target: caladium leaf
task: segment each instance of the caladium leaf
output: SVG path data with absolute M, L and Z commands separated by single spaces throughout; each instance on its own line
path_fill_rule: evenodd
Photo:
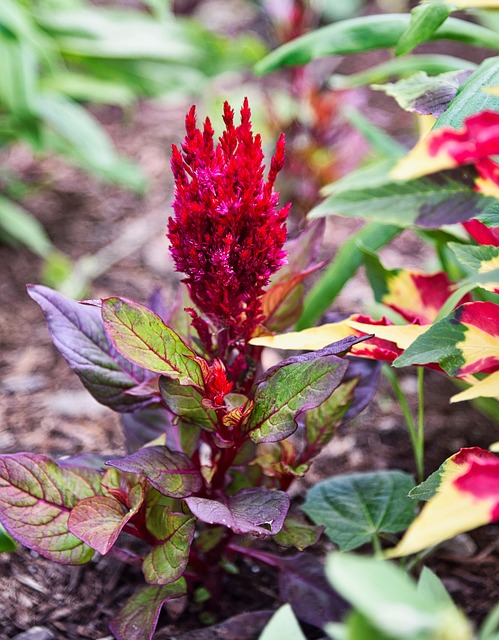
M 441 480 L 436 495 L 430 498 L 406 532 L 399 544 L 386 555 L 390 557 L 397 557 L 415 553 L 430 546 L 437 544 L 460 533 L 494 521 L 499 520 L 499 458 L 491 452 L 473 446 L 473 448 L 464 449 L 449 458 L 442 466 Z
M 445 318 L 434 324 L 409 346 L 405 351 L 393 364 L 398 367 L 419 364 L 438 363 L 449 375 L 456 376 L 480 372 L 493 372 L 499 369 L 499 306 L 491 302 L 470 302 L 462 305 Z
M 151 584 L 168 584 L 180 579 L 188 564 L 190 547 L 195 533 L 195 518 L 181 513 L 173 513 L 166 509 L 156 510 L 149 519 L 148 528 L 160 542 L 152 550 L 143 561 L 142 568 L 146 581 Z
M 240 534 L 249 533 L 266 536 L 275 534 L 281 529 L 289 507 L 290 501 L 287 493 L 280 491 L 273 491 L 260 487 L 244 489 L 238 493 L 221 501 L 195 497 L 190 497 L 186 499 L 189 508 L 196 517 L 206 523 L 223 525 Z
M 116 541 L 123 528 L 139 509 L 144 499 L 144 490 L 140 484 L 136 484 L 128 495 L 128 504 L 124 505 L 121 501 L 111 496 L 93 496 L 80 501 L 72 510 L 69 518 L 68 527 L 71 532 L 90 547 L 104 555 L 109 551 Z
M 100 473 L 89 468 L 62 467 L 46 456 L 28 453 L 0 455 L 0 521 L 9 534 L 25 546 L 36 551 L 41 555 L 53 561 L 63 564 L 77 565 L 87 563 L 95 552 L 71 533 L 68 527 L 68 519 L 71 511 L 80 500 L 97 495 L 100 491 Z
M 144 477 L 161 493 L 167 496 L 177 498 L 183 498 L 199 491 L 202 486 L 202 478 L 199 470 L 195 468 L 189 458 L 184 453 L 171 451 L 165 446 L 152 446 L 141 449 L 125 458 L 110 460 L 106 463 L 125 472 L 138 474 Z
M 103 300 L 102 305 L 102 316 L 107 333 L 118 350 L 129 360 L 151 371 L 171 377 L 186 385 L 203 386 L 203 380 L 199 364 L 193 359 L 196 355 L 172 329 L 166 326 L 161 318 L 144 306 L 132 301 L 116 297 Z
M 98 308 L 80 304 L 47 287 L 39 285 L 28 285 L 28 295 L 40 305 L 46 317 L 49 331 L 54 344 L 91 394 L 101 403 L 117 411 L 126 412 L 139 410 L 157 401 L 159 397 L 147 393 L 142 396 L 133 396 L 126 393 L 150 378 L 150 373 L 127 360 L 115 349 L 106 335 Z
M 336 543 L 342 551 L 348 551 L 369 542 L 381 532 L 395 533 L 408 527 L 415 515 L 415 504 L 407 495 L 414 485 L 412 477 L 400 471 L 384 471 L 380 472 L 346 474 L 337 476 L 314 485 L 308 493 L 302 509 L 315 523 L 326 527 L 326 533 L 332 541 Z
M 117 640 L 152 640 L 162 606 L 167 601 L 184 596 L 187 592 L 187 587 L 185 579 L 181 578 L 175 582 L 162 586 L 144 586 L 128 600 L 122 610 L 111 622 L 109 626 L 111 631 Z
M 181 419 L 183 423 L 200 427 L 209 430 L 213 430 L 217 425 L 217 420 L 216 413 L 212 410 L 204 407 L 202 403 L 203 397 L 193 386 L 183 386 L 176 380 L 161 376 L 159 386 L 161 395 L 165 403 L 169 410 Z
M 313 354 L 308 354 L 292 357 L 269 369 L 256 385 L 253 409 L 248 420 L 247 429 L 254 442 L 274 442 L 282 440 L 292 434 L 297 428 L 296 420 L 299 415 L 318 406 L 328 398 L 341 381 L 348 366 L 347 361 L 337 357 L 337 354 L 343 354 L 363 338 L 349 337 L 317 351 Z

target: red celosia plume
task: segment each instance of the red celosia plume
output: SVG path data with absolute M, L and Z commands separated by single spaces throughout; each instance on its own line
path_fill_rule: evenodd
M 186 118 L 186 135 L 180 150 L 174 145 L 171 163 L 175 182 L 174 215 L 168 221 L 168 236 L 176 270 L 184 273 L 191 298 L 200 311 L 208 318 L 217 330 L 229 329 L 231 343 L 247 341 L 262 318 L 260 298 L 271 277 L 285 262 L 284 242 L 286 238 L 286 221 L 290 205 L 278 209 L 278 193 L 274 191 L 275 180 L 284 162 L 284 137 L 279 139 L 266 182 L 264 178 L 264 159 L 260 136 L 252 134 L 250 109 L 246 98 L 241 111 L 241 120 L 239 126 L 234 125 L 234 110 L 225 102 L 223 119 L 226 127 L 216 146 L 214 142 L 214 132 L 209 119 L 205 121 L 202 131 L 196 127 L 195 107 L 192 107 Z M 197 319 L 198 333 L 204 321 Z

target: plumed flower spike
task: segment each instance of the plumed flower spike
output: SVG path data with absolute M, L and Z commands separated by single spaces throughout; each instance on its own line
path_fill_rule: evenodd
M 265 165 L 260 136 L 252 133 L 250 109 L 246 98 L 242 106 L 240 125 L 234 125 L 234 110 L 225 102 L 223 117 L 226 129 L 215 146 L 213 129 L 209 119 L 205 121 L 202 132 L 196 125 L 195 107 L 191 108 L 186 118 L 186 135 L 180 150 L 174 145 L 171 163 L 175 181 L 174 214 L 168 221 L 168 236 L 176 270 L 184 273 L 191 298 L 200 311 L 210 320 L 217 330 L 229 329 L 229 343 L 243 343 L 248 340 L 256 326 L 262 319 L 260 298 L 271 277 L 285 262 L 283 247 L 286 237 L 286 221 L 289 211 L 289 205 L 278 210 L 278 193 L 274 191 L 274 184 L 284 161 L 284 136 L 278 142 L 266 182 L 264 176 Z

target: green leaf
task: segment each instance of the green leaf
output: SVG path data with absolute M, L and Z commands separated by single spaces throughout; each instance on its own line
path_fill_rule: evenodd
M 444 608 L 447 606 L 452 608 L 454 605 L 453 600 L 442 582 L 433 571 L 426 567 L 423 567 L 417 585 L 418 592 L 422 593 L 426 597 L 432 599 Z
M 499 97 L 485 91 L 484 88 L 499 86 L 499 56 L 485 59 L 460 88 L 456 96 L 451 102 L 446 111 L 440 116 L 435 124 L 434 129 L 446 126 L 456 129 L 461 128 L 467 117 L 486 110 L 499 111 Z M 499 46 L 499 40 L 496 33 L 496 42 Z M 498 221 L 494 226 L 499 226 Z
M 363 255 L 358 245 L 359 241 L 365 246 L 373 250 L 379 249 L 403 231 L 399 225 L 375 224 L 368 224 L 350 237 L 342 246 L 337 253 L 334 260 L 328 267 L 318 282 L 313 286 L 305 300 L 305 305 L 303 313 L 296 327 L 297 331 L 313 326 L 319 318 L 325 312 L 347 282 L 351 279 L 363 262 Z
M 0 553 L 11 552 L 16 550 L 17 546 L 15 542 L 7 533 L 4 528 L 0 524 Z
M 374 66 L 364 71 L 349 75 L 334 74 L 329 79 L 328 84 L 331 89 L 345 89 L 369 85 L 375 83 L 385 83 L 393 77 L 402 78 L 409 76 L 416 72 L 425 71 L 429 76 L 452 71 L 471 70 L 477 69 L 477 65 L 467 60 L 451 56 L 435 54 L 434 55 L 420 54 L 418 55 L 408 55 L 398 58 L 394 58 Z
M 439 2 L 428 2 L 430 3 L 421 4 L 412 9 L 411 14 L 410 23 L 407 29 L 401 36 L 398 42 L 394 53 L 398 56 L 411 51 L 418 45 L 428 40 L 450 15 L 452 8 Z
M 480 628 L 478 636 L 478 640 L 497 640 L 499 633 L 499 603 L 489 611 L 489 612 L 482 624 Z
M 69 531 L 68 520 L 71 510 L 82 499 L 97 495 L 100 489 L 100 474 L 90 469 L 68 468 L 60 466 L 46 456 L 26 453 L 0 455 L 0 521 L 10 535 L 24 545 L 50 560 L 63 564 L 77 565 L 87 563 L 95 552 Z
M 6 232 L 9 238 L 26 246 L 36 254 L 42 257 L 47 257 L 53 249 L 53 246 L 41 224 L 26 210 L 0 194 L 0 231 Z
M 78 101 L 125 106 L 130 104 L 135 101 L 136 96 L 134 91 L 123 83 L 115 81 L 102 79 L 67 70 L 53 73 L 48 77 L 42 79 L 41 84 L 41 91 L 55 92 L 64 94 L 73 100 Z
M 261 635 L 259 636 L 259 640 L 306 640 L 306 639 L 294 614 L 290 604 L 285 604 L 278 609 L 273 615 L 269 622 L 265 627 Z
M 160 542 L 146 557 L 143 562 L 142 567 L 146 581 L 151 584 L 168 584 L 178 580 L 186 569 L 189 557 L 189 553 L 195 530 L 195 518 L 191 515 L 185 515 L 181 513 L 172 513 L 165 509 L 160 512 L 156 511 L 156 518 L 149 519 L 148 528 Z
M 364 117 L 360 111 L 351 107 L 347 107 L 342 111 L 348 121 L 355 129 L 361 133 L 375 151 L 379 152 L 384 157 L 397 159 L 404 155 L 406 151 L 405 147 L 399 143 L 380 128 L 373 124 L 371 121 Z
M 184 498 L 200 490 L 202 486 L 202 479 L 199 471 L 184 453 L 169 450 L 166 446 L 157 445 L 142 448 L 128 456 L 120 459 L 109 460 L 107 464 L 124 472 L 142 475 L 163 495 L 175 498 Z
M 162 374 L 175 379 L 184 385 L 203 386 L 203 380 L 200 367 L 193 359 L 196 355 L 173 330 L 165 325 L 161 318 L 144 306 L 132 301 L 121 298 L 114 297 L 103 300 L 102 305 L 102 315 L 106 330 L 117 349 L 128 359 L 153 372 Z
M 407 528 L 415 516 L 415 504 L 406 496 L 414 484 L 411 475 L 398 471 L 385 471 L 383 472 L 361 473 L 340 475 L 319 483 L 310 489 L 302 509 L 315 523 L 326 527 L 326 533 L 332 541 L 336 543 L 342 551 L 348 551 L 371 541 L 381 533 L 395 533 Z
M 442 477 L 443 468 L 443 464 L 439 469 L 434 472 L 424 481 L 409 491 L 408 496 L 413 499 L 423 501 L 430 500 L 436 493 L 440 485 Z
M 396 46 L 400 38 L 410 25 L 410 16 L 405 14 L 382 14 L 346 20 L 323 27 L 295 39 L 276 49 L 258 63 L 255 68 L 255 74 L 260 75 L 272 72 L 281 67 L 306 64 L 319 57 L 331 55 L 340 55 Z M 499 42 L 495 31 L 467 22 L 449 17 L 431 36 L 431 40 L 447 39 L 460 41 L 469 44 L 499 49 Z
M 355 190 L 385 185 L 390 180 L 389 173 L 395 168 L 397 158 L 393 157 L 371 162 L 351 172 L 342 178 L 333 183 L 324 186 L 321 190 L 321 195 L 326 196 L 344 191 Z
M 297 428 L 297 419 L 299 415 L 318 406 L 328 398 L 341 381 L 348 366 L 348 361 L 338 358 L 336 354 L 340 352 L 333 345 L 305 355 L 289 358 L 266 372 L 265 378 L 256 385 L 253 408 L 248 421 L 247 430 L 254 442 L 275 442 L 290 436 Z M 346 343 L 344 349 L 348 348 Z
M 80 501 L 72 510 L 69 520 L 69 528 L 71 532 L 93 549 L 102 554 L 106 554 L 115 543 L 124 526 L 138 511 L 144 499 L 144 491 L 141 485 L 137 484 L 130 491 L 126 506 L 119 500 L 111 496 L 93 496 Z
M 162 606 L 167 601 L 184 596 L 187 592 L 187 587 L 185 579 L 181 578 L 175 582 L 162 586 L 149 586 L 143 587 L 128 600 L 122 610 L 111 622 L 109 626 L 112 633 L 121 640 L 152 640 Z
M 203 397 L 194 387 L 188 386 L 183 386 L 176 380 L 161 376 L 159 384 L 161 395 L 168 409 L 185 423 L 189 425 L 193 425 L 208 430 L 213 430 L 217 425 L 217 418 L 215 412 L 210 409 L 206 409 L 202 404 Z
M 288 515 L 285 520 L 282 528 L 277 534 L 273 536 L 273 540 L 279 545 L 288 548 L 293 547 L 301 551 L 317 543 L 323 531 L 323 527 L 310 525 L 303 520 L 296 516 Z
M 465 221 L 473 217 L 494 222 L 499 227 L 499 201 L 495 198 L 474 191 L 473 186 L 461 170 L 441 172 L 428 177 L 402 182 L 389 181 L 379 186 L 340 191 L 331 195 L 309 213 L 309 218 L 317 218 L 332 214 L 350 217 L 361 217 L 390 224 L 396 224 L 403 226 L 418 225 L 431 228 Z

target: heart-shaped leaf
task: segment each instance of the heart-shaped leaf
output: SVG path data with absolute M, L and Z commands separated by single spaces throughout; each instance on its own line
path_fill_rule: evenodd
M 152 640 L 162 606 L 166 601 L 181 597 L 187 593 L 187 587 L 185 579 L 181 578 L 175 582 L 162 586 L 146 586 L 142 588 L 129 599 L 121 611 L 111 622 L 109 626 L 117 640 Z
M 60 467 L 48 457 L 41 455 L 26 453 L 0 455 L 0 521 L 10 535 L 27 547 L 36 551 L 46 558 L 61 564 L 77 565 L 87 563 L 95 552 L 71 533 L 68 527 L 68 519 L 71 511 L 80 500 L 97 495 L 100 490 L 100 473 L 89 468 L 70 468 Z
M 166 446 L 152 446 L 143 448 L 124 458 L 111 460 L 106 463 L 125 472 L 140 474 L 146 478 L 161 494 L 176 498 L 183 498 L 199 491 L 202 486 L 202 478 L 199 470 L 195 468 L 189 458 L 183 453 L 170 451 Z
M 359 473 L 340 475 L 319 483 L 311 488 L 302 509 L 315 523 L 326 527 L 326 533 L 332 541 L 336 543 L 342 551 L 348 551 L 369 542 L 381 532 L 395 533 L 407 528 L 415 516 L 415 503 L 407 495 L 414 485 L 411 475 L 398 471 L 382 471 L 384 472 Z
M 102 316 L 107 333 L 120 353 L 133 362 L 151 371 L 177 379 L 181 384 L 199 386 L 203 385 L 201 370 L 197 362 L 193 359 L 196 355 L 171 328 L 165 325 L 162 319 L 146 307 L 135 302 L 116 297 L 103 300 L 102 305 Z
M 272 491 L 261 487 L 257 488 L 247 488 L 228 498 L 223 502 L 204 498 L 190 497 L 185 500 L 194 515 L 204 522 L 211 524 L 222 524 L 237 533 L 251 533 L 261 535 L 274 535 L 281 529 L 290 504 L 289 496 L 285 492 L 279 491 Z
M 69 530 L 80 539 L 101 554 L 105 554 L 109 551 L 116 541 L 123 528 L 139 509 L 144 499 L 144 492 L 141 484 L 136 484 L 129 493 L 129 504 L 128 508 L 115 498 L 111 496 L 93 496 L 80 501 L 73 509 L 69 518 Z
M 157 401 L 157 396 L 149 394 L 140 396 L 130 395 L 126 392 L 140 385 L 151 376 L 148 372 L 127 360 L 115 349 L 106 335 L 101 317 L 98 309 L 92 306 L 80 304 L 47 287 L 38 285 L 30 285 L 27 292 L 33 300 L 39 304 L 45 314 L 50 334 L 55 345 L 69 365 L 73 369 L 89 392 L 101 403 L 117 411 L 123 412 L 139 410 Z
M 181 513 L 172 513 L 166 509 L 155 510 L 153 516 L 149 518 L 148 527 L 151 532 L 161 543 L 154 547 L 152 551 L 147 555 L 143 562 L 142 569 L 147 582 L 151 584 L 168 584 L 178 580 L 184 572 L 188 562 L 190 548 L 195 532 L 195 518 Z
M 318 406 L 328 398 L 341 382 L 349 363 L 337 357 L 337 353 L 343 353 L 363 338 L 349 337 L 341 341 L 312 353 L 289 358 L 267 371 L 263 379 L 256 386 L 254 405 L 247 428 L 254 442 L 275 442 L 286 438 L 296 430 L 298 416 L 303 413 Z

